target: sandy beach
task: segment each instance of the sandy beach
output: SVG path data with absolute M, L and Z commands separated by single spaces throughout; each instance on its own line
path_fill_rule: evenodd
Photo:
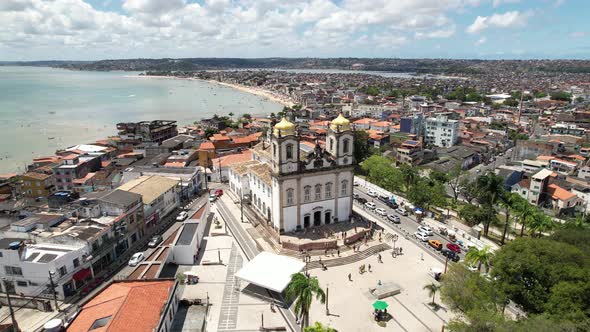
M 269 90 L 225 82 L 221 82 L 216 80 L 203 80 L 196 78 L 186 78 L 170 76 L 144 75 L 131 75 L 127 77 L 142 78 L 146 78 L 153 79 L 151 78 L 164 79 L 193 80 L 199 80 L 235 89 L 251 94 L 266 98 L 267 99 L 284 105 L 288 107 L 291 107 L 296 104 L 289 98 L 287 98 Z

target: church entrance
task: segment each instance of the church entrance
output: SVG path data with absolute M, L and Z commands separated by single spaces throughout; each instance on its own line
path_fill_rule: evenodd
M 331 220 L 331 213 L 332 212 L 329 211 L 325 212 L 325 216 L 324 221 L 325 219 L 325 224 L 330 224 Z
M 304 215 L 304 228 L 308 228 L 310 225 L 310 215 L 306 215 L 305 217 Z
M 314 226 L 320 226 L 321 224 L 321 211 L 318 211 L 314 212 Z

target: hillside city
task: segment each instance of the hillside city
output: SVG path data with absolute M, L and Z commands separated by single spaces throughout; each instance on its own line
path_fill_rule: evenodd
M 341 65 L 345 73 L 313 72 L 227 67 L 223 69 L 144 67 L 141 75 L 201 80 L 233 87 L 281 103 L 285 108 L 275 114 L 257 114 L 256 109 L 237 109 L 183 126 L 174 119 L 116 123 L 116 135 L 67 147 L 29 161 L 25 172 L 0 175 L 0 275 L 2 279 L 1 326 L 16 331 L 269 331 L 590 331 L 590 73 L 568 69 L 581 64 L 575 61 L 496 64 L 492 71 L 486 64 L 466 61 L 465 70 L 431 70 L 426 74 L 387 76 L 364 71 L 384 70 L 376 60 L 351 59 Z M 66 65 L 72 69 L 106 70 L 96 63 Z M 412 63 L 414 69 L 437 62 L 424 60 Z

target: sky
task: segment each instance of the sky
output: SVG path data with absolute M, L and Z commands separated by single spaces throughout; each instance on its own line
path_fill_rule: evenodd
M 341 57 L 527 59 L 533 58 L 554 59 L 563 58 L 590 59 L 590 0 L 290 0 L 286 1 L 270 0 L 0 0 L 0 61 L 59 60 L 88 60 L 138 58 L 231 57 L 249 58 L 266 57 Z

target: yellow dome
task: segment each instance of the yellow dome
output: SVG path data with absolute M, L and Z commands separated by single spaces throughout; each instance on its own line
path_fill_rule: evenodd
M 350 130 L 350 121 L 344 117 L 342 113 L 340 113 L 338 117 L 331 122 L 330 128 L 335 131 L 343 131 Z
M 279 136 L 279 131 L 281 136 L 292 135 L 296 134 L 295 133 L 295 124 L 289 122 L 284 116 L 281 121 L 274 126 L 274 129 L 273 133 L 277 136 Z

